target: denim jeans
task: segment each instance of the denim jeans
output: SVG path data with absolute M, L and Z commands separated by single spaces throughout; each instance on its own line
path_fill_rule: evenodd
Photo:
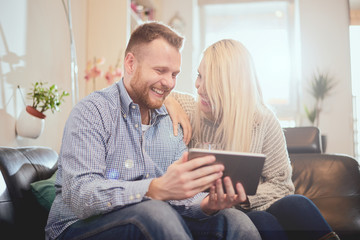
M 265 211 L 252 211 L 247 213 L 247 214 L 251 220 L 255 225 L 259 231 L 262 238 L 262 240 L 288 240 L 288 238 L 283 228 L 278 221 L 275 216 Z
M 299 239 L 314 240 L 318 239 L 332 231 L 331 228 L 323 217 L 318 209 L 311 200 L 304 196 L 293 194 L 285 197 L 277 201 L 265 211 L 255 211 L 247 213 L 250 218 L 258 229 L 261 235 L 264 240 L 281 239 L 286 239 L 295 240 Z M 286 234 L 285 237 L 283 230 Z
M 260 235 L 256 228 L 248 217 L 242 212 L 235 209 L 229 209 L 223 210 L 211 217 L 201 220 L 197 220 L 189 218 L 183 218 L 166 202 L 154 200 L 148 200 L 137 204 L 131 205 L 109 213 L 89 218 L 90 219 L 80 220 L 69 227 L 62 233 L 58 239 L 89 239 L 93 240 L 128 239 L 152 239 L 156 240 L 165 239 L 236 239 L 261 239 Z

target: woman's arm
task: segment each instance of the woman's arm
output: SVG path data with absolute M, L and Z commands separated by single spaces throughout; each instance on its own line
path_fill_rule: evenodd
M 190 119 L 192 117 L 192 113 L 195 108 L 195 101 L 194 97 L 189 94 L 182 93 L 178 92 L 172 92 L 166 99 L 164 103 L 165 106 L 173 123 L 174 135 L 177 136 L 178 130 L 178 124 L 180 124 L 183 130 L 184 136 L 184 141 L 187 145 L 190 142 L 192 134 L 192 129 Z
M 261 181 L 258 187 L 256 195 L 252 196 L 248 196 L 249 200 L 249 204 L 240 206 L 244 208 L 256 210 L 265 210 L 269 207 L 276 201 L 287 195 L 294 193 L 294 186 L 291 179 L 292 170 L 286 148 L 286 144 L 283 132 L 279 122 L 272 112 L 263 119 L 263 121 L 261 129 L 257 129 L 253 137 L 257 140 L 253 140 L 253 144 L 258 144 L 258 146 L 253 146 L 252 151 L 260 152 L 266 155 L 266 161 L 262 172 Z M 258 140 L 262 138 L 262 141 Z

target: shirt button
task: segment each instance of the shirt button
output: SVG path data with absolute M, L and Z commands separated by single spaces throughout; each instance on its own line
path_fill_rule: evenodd
M 135 109 L 137 107 L 134 105 L 132 105 L 132 109 Z
M 123 116 L 125 119 L 127 115 L 125 114 Z
M 133 168 L 134 164 L 134 161 L 131 159 L 127 159 L 124 164 L 125 164 L 125 167 L 129 169 L 129 168 Z
M 109 207 L 111 207 L 112 203 L 111 205 L 111 202 L 108 202 L 107 205 Z
M 135 199 L 134 198 L 134 196 L 132 195 L 128 198 L 131 200 Z
M 136 198 L 138 199 L 142 196 L 140 194 L 136 194 Z
M 135 128 L 138 128 L 138 124 L 135 124 Z
M 149 176 L 149 174 L 146 174 L 146 178 L 150 177 Z

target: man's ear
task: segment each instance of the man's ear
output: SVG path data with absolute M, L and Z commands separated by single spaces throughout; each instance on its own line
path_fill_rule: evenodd
M 124 60 L 124 70 L 128 73 L 126 74 L 132 75 L 134 72 L 136 68 L 137 62 L 137 61 L 134 55 L 130 52 L 128 52 Z

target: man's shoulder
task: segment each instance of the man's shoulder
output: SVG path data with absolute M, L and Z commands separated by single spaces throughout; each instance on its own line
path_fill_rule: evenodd
M 79 101 L 79 102 L 74 108 L 74 112 L 98 112 L 101 114 L 107 114 L 120 111 L 121 107 L 120 106 L 120 94 L 118 90 L 117 89 L 116 84 L 106 88 L 98 91 L 93 92 Z
M 95 91 L 90 94 L 81 100 L 79 103 L 85 104 L 106 105 L 116 105 L 120 102 L 119 101 L 120 94 L 117 88 L 116 84 L 115 84 L 108 87 L 98 91 Z

